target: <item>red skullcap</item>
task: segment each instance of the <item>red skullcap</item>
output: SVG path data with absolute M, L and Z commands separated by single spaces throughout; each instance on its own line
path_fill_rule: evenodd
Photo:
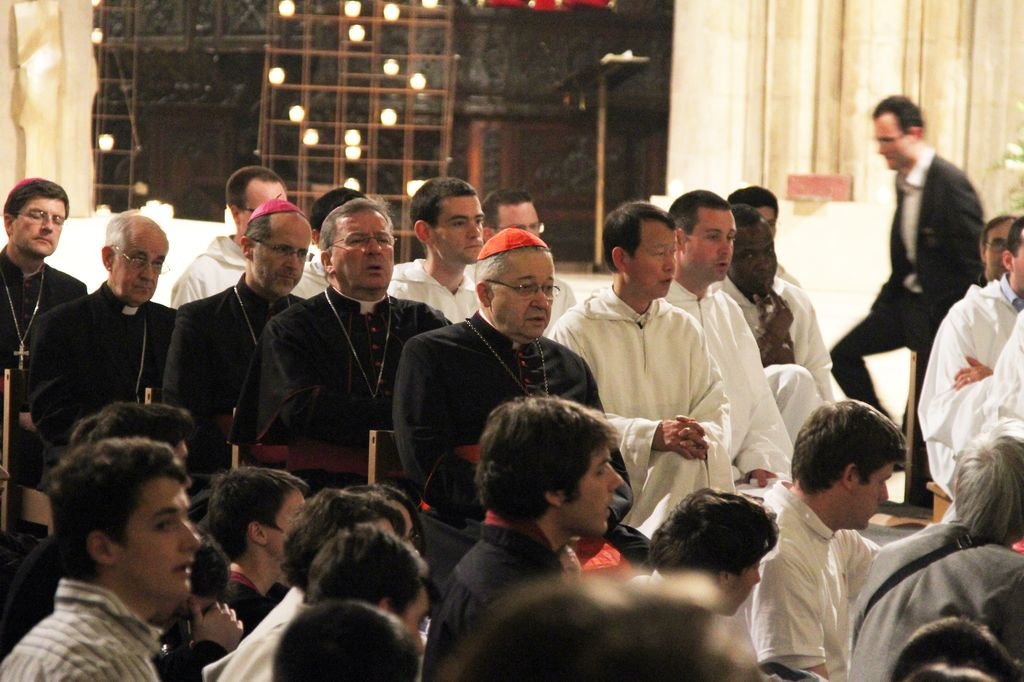
M 500 253 L 526 247 L 535 247 L 550 248 L 544 241 L 532 233 L 523 229 L 510 227 L 502 230 L 486 242 L 478 256 L 478 261 Z
M 254 220 L 265 215 L 271 215 L 281 213 L 297 213 L 305 218 L 305 215 L 299 207 L 284 199 L 274 198 L 263 203 L 256 208 L 251 215 L 250 220 Z

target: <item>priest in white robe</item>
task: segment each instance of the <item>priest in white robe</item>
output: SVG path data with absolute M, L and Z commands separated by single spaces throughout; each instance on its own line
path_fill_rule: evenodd
M 601 290 L 568 311 L 553 329 L 552 337 L 584 357 L 595 376 L 609 418 L 621 434 L 620 446 L 634 491 L 634 505 L 625 521 L 650 536 L 681 499 L 698 488 L 713 486 L 728 491 L 734 488 L 729 455 L 729 410 L 718 369 L 710 357 L 702 331 L 691 316 L 663 300 L 673 279 L 675 246 L 674 221 L 665 211 L 643 202 L 629 202 L 606 217 L 603 235 L 605 261 L 613 271 L 612 288 Z
M 1006 391 L 991 374 L 1013 330 L 1019 309 L 1024 307 L 1024 254 L 1020 254 L 1022 220 L 1017 220 L 1010 233 L 1014 248 L 1003 251 L 1003 261 L 1008 273 L 990 282 L 983 288 L 973 284 L 965 296 L 952 307 L 940 326 L 935 338 L 919 400 L 919 418 L 927 449 L 931 477 L 950 495 L 957 455 L 985 426 L 984 404 L 986 399 Z M 1004 382 L 1020 374 L 1024 364 L 1019 361 L 1003 367 Z M 993 402 L 992 413 L 1001 411 L 1002 405 Z M 1006 396 L 1007 401 L 1017 402 L 1016 396 Z
M 791 438 L 794 442 L 806 418 L 823 403 L 834 399 L 831 382 L 831 357 L 824 343 L 813 306 L 808 295 L 803 290 L 784 281 L 775 275 L 777 261 L 770 227 L 761 215 L 746 205 L 733 206 L 737 230 L 734 254 L 727 277 L 720 288 L 738 304 L 757 341 L 764 370 Z
M 721 373 L 730 411 L 733 476 L 735 481 L 764 486 L 770 478 L 780 473 L 789 477 L 792 444 L 761 365 L 757 343 L 738 305 L 722 291 L 710 291 L 711 285 L 724 280 L 731 261 L 736 230 L 729 203 L 714 193 L 704 190 L 695 190 L 682 195 L 672 205 L 670 212 L 677 224 L 674 280 L 666 297 L 667 301 L 691 314 L 701 325 L 711 354 Z

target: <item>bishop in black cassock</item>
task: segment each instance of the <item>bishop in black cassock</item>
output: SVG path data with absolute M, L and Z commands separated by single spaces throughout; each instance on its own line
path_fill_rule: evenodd
M 260 338 L 240 397 L 231 436 L 232 442 L 288 445 L 287 469 L 304 476 L 313 488 L 366 481 L 369 429 L 392 429 L 391 417 L 397 367 L 403 346 L 415 335 L 448 324 L 441 314 L 424 304 L 391 298 L 386 293 L 393 265 L 393 238 L 387 209 L 368 199 L 355 199 L 334 210 L 323 222 L 320 245 L 322 261 L 331 286 L 323 293 L 288 308 L 269 322 Z
M 155 222 L 135 212 L 127 212 L 113 217 L 107 231 L 107 244 L 102 251 L 103 263 L 110 273 L 106 282 L 93 294 L 58 306 L 39 318 L 31 347 L 30 397 L 32 416 L 47 448 L 47 462 L 52 465 L 68 441 L 71 428 L 76 420 L 118 400 L 141 401 L 147 387 L 161 388 L 166 353 L 174 323 L 174 311 L 151 301 L 168 249 L 167 237 Z
M 183 305 L 178 311 L 165 369 L 163 398 L 166 402 L 188 409 L 196 421 L 196 432 L 189 441 L 189 471 L 195 473 L 210 473 L 229 468 L 231 453 L 227 440 L 235 407 L 259 337 L 269 319 L 299 300 L 290 294 L 301 278 L 311 235 L 310 224 L 297 206 L 283 199 L 272 199 L 259 206 L 253 213 L 240 244 L 247 266 L 238 283 L 218 294 Z
M 584 359 L 569 349 L 541 335 L 550 320 L 551 297 L 557 294 L 553 286 L 553 262 L 545 242 L 526 231 L 512 228 L 500 232 L 483 247 L 476 275 L 480 311 L 467 321 L 411 339 L 403 354 L 395 384 L 402 390 L 395 402 L 394 421 L 399 451 L 406 474 L 422 487 L 423 499 L 430 506 L 427 549 L 433 577 L 443 581 L 465 551 L 475 542 L 484 513 L 474 481 L 480 436 L 489 413 L 501 403 L 526 395 L 547 394 L 569 399 L 603 411 L 597 385 Z M 609 543 L 634 560 L 644 558 L 647 542 L 637 531 L 619 524 L 632 505 L 632 495 L 621 453 L 612 452 L 612 465 L 625 482 L 617 491 L 609 512 Z
M 0 281 L 5 291 L 0 304 L 0 369 L 27 367 L 29 342 L 38 316 L 60 304 L 87 295 L 86 285 L 75 278 L 45 264 L 43 260 L 56 250 L 69 207 L 67 193 L 57 184 L 41 178 L 29 178 L 18 183 L 10 192 L 4 205 L 4 221 L 8 242 L 0 253 Z

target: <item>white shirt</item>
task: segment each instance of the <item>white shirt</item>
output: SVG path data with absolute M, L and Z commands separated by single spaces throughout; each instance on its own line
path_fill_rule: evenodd
M 728 491 L 734 490 L 729 453 L 729 409 L 723 391 L 721 376 L 708 351 L 707 344 L 697 322 L 691 316 L 662 299 L 655 300 L 641 317 L 607 287 L 569 310 L 554 327 L 552 338 L 580 354 L 587 362 L 597 382 L 603 406 L 620 435 L 620 446 L 634 494 L 634 505 L 624 521 L 650 536 L 676 504 L 691 491 L 710 485 Z M 652 450 L 652 440 L 661 420 L 685 415 L 702 423 L 709 448 L 706 461 L 684 459 L 676 453 Z
M 789 476 L 792 451 L 792 445 L 761 365 L 760 356 L 756 341 L 738 305 L 722 291 L 709 291 L 702 300 L 677 282 L 673 282 L 665 300 L 692 315 L 702 327 L 711 354 L 722 375 L 724 392 L 729 403 L 732 448 L 731 455 L 736 479 L 754 469 L 764 469 Z
M 963 299 L 953 305 L 936 333 L 919 401 L 919 417 L 928 452 L 931 477 L 950 494 L 957 455 L 969 441 L 981 431 L 984 421 L 984 402 L 991 392 L 995 377 L 990 376 L 957 390 L 953 387 L 957 371 L 967 366 L 966 356 L 974 357 L 985 366 L 994 368 L 1013 330 L 1018 314 L 1000 289 L 1000 280 L 994 280 L 984 287 L 972 286 Z
M 846 682 L 850 650 L 850 607 L 863 585 L 878 546 L 855 531 L 843 530 L 833 533 L 803 501 L 779 482 L 769 490 L 764 502 L 776 512 L 779 535 L 778 547 L 761 564 L 761 580 L 748 600 L 746 614 L 758 662 L 776 661 L 793 668 L 806 669 L 825 664 L 830 682 Z
M 275 606 L 252 632 L 244 638 L 233 652 L 203 668 L 203 682 L 216 682 L 233 680 L 272 679 L 273 659 L 281 633 L 300 611 L 303 605 L 304 592 L 293 586 L 282 600 Z
M 901 206 L 901 235 L 906 251 L 907 257 L 912 266 L 916 267 L 916 252 L 921 200 L 926 177 L 931 164 L 935 156 L 935 150 L 930 147 L 925 147 L 914 166 L 905 176 L 897 175 L 897 182 L 903 194 Z M 918 282 L 916 272 L 911 272 L 904 280 L 903 284 L 908 290 L 921 294 L 923 290 Z
M 396 298 L 419 301 L 437 309 L 451 322 L 456 323 L 473 316 L 478 307 L 478 302 L 475 290 L 475 283 L 471 275 L 473 269 L 466 266 L 462 280 L 455 294 L 425 271 L 425 259 L 417 259 L 411 262 L 395 264 L 388 293 Z
M 790 331 L 794 345 L 794 362 L 806 368 L 813 376 L 821 399 L 825 401 L 834 400 L 831 382 L 831 373 L 832 363 L 830 354 L 825 344 L 818 324 L 815 310 L 807 292 L 776 277 L 772 289 L 783 298 L 789 306 L 794 318 Z M 757 306 L 746 298 L 728 277 L 718 287 L 738 304 L 756 338 L 760 330 L 761 324 Z

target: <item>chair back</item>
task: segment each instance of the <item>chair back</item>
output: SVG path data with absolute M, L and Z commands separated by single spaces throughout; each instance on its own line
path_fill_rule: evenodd
M 53 528 L 52 514 L 48 496 L 36 488 L 41 478 L 43 458 L 43 445 L 37 434 L 23 425 L 20 414 L 25 411 L 28 389 L 28 369 L 6 369 L 4 373 L 2 451 L 0 462 L 11 478 L 0 492 L 0 530 L 8 532 L 15 530 L 18 520 L 45 526 L 51 533 Z
M 384 478 L 404 477 L 402 465 L 398 452 L 394 431 L 388 430 L 370 430 L 369 435 L 368 473 L 367 477 L 368 483 L 373 484 Z

